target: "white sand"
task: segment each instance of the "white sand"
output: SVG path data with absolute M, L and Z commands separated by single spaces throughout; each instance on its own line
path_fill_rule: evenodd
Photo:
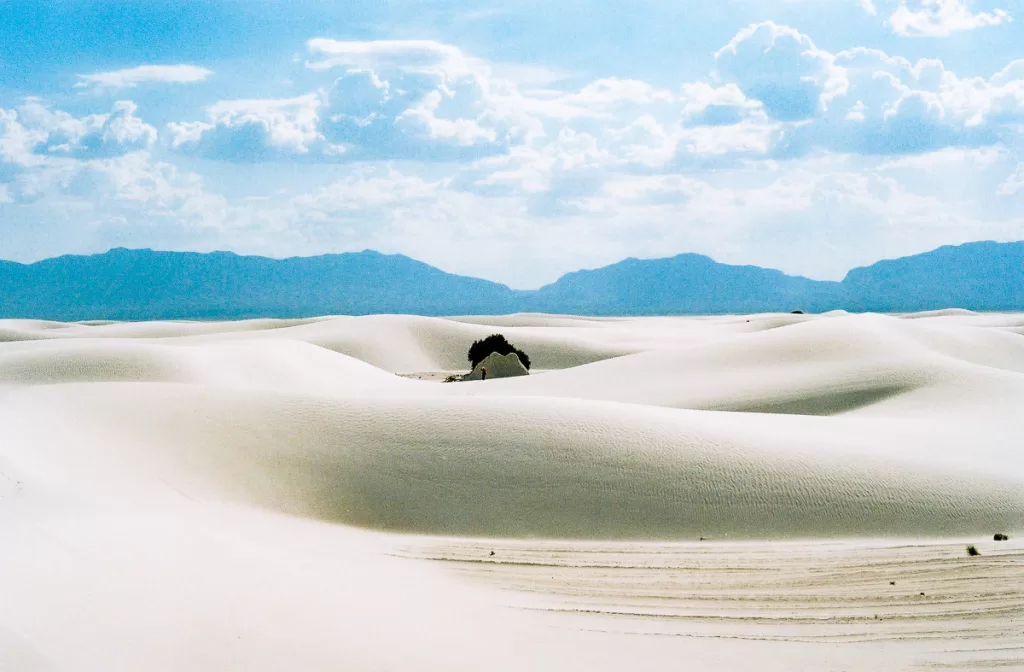
M 24 320 L 0 321 L 0 670 L 297 670 L 768 669 L 1024 668 L 1024 454 L 1024 316 L 943 311 L 896 317 L 844 314 L 624 319 L 529 315 L 494 318 L 348 317 L 279 321 L 66 324 Z M 530 355 L 534 367 L 529 377 L 445 384 L 435 382 L 442 372 L 465 371 L 469 343 L 499 331 Z M 965 544 L 976 543 L 982 557 L 967 559 Z M 992 542 L 994 531 L 1011 534 L 1011 542 Z

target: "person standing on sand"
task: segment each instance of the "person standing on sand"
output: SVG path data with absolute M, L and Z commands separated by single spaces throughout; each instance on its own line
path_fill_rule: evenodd
M 481 380 L 485 382 L 487 374 L 486 368 L 481 368 Z

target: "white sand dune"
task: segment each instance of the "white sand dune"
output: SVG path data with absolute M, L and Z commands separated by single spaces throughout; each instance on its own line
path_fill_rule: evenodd
M 995 406 L 1013 407 L 1024 390 L 1024 340 L 1000 330 L 928 327 L 884 316 L 867 315 L 837 320 L 801 321 L 790 326 L 736 334 L 730 330 L 716 340 L 678 347 L 665 347 L 529 379 L 497 381 L 486 389 L 497 394 L 553 395 L 695 409 L 784 413 L 807 415 L 831 415 L 863 409 L 875 414 L 891 406 L 903 417 L 912 413 L 931 417 L 941 407 L 990 411 Z
M 766 669 L 821 669 L 823 651 L 835 669 L 1004 666 L 1024 652 L 995 620 L 1024 604 L 1020 542 L 993 546 L 992 532 L 1024 533 L 1024 457 L 1021 452 L 1024 369 L 1024 317 L 948 311 L 907 316 L 831 314 L 628 319 L 533 315 L 453 319 L 383 316 L 228 322 L 76 323 L 0 320 L 0 670 L 259 669 L 667 669 L 680 659 L 738 670 L 754 655 Z M 499 331 L 532 356 L 533 376 L 442 385 L 393 374 L 466 370 L 469 343 Z M 787 600 L 765 592 L 779 563 L 789 563 Z M 887 575 L 910 577 L 933 601 L 889 589 Z M 702 598 L 680 575 L 695 552 L 701 572 Z M 968 560 L 961 550 L 970 539 L 983 549 L 982 560 Z M 600 548 L 600 574 L 585 569 Z M 731 580 L 728 567 L 746 567 L 742 580 Z

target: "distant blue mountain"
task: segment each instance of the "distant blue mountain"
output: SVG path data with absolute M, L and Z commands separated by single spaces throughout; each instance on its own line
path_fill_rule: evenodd
M 554 283 L 540 289 L 529 300 L 535 310 L 600 315 L 748 313 L 753 312 L 803 310 L 826 310 L 842 305 L 840 283 L 816 281 L 754 266 L 735 266 L 718 263 L 703 255 L 683 254 L 671 258 L 648 260 L 628 259 L 606 267 L 569 273 Z
M 516 310 L 516 294 L 504 285 L 450 274 L 402 255 L 384 255 L 373 251 L 278 260 L 219 251 L 210 254 L 119 249 L 92 256 L 63 256 L 26 265 L 4 262 L 0 267 L 0 316 L 64 320 L 109 319 L 125 320 L 269 317 L 298 317 L 331 314 L 408 313 L 430 314 L 509 312 Z
M 816 281 L 758 267 L 725 265 L 695 253 L 654 260 L 629 259 L 606 267 L 571 273 L 536 291 L 516 291 L 498 283 L 451 274 L 401 255 L 386 255 L 371 251 L 280 260 L 225 252 L 197 253 L 118 249 L 91 256 L 64 256 L 29 264 L 0 261 L 0 316 L 60 320 L 113 319 L 216 319 L 258 317 L 298 317 L 331 314 L 410 313 L 427 315 L 492 314 L 528 311 L 604 315 L 711 314 L 801 310 L 815 312 L 841 308 L 854 311 L 911 311 L 955 307 L 979 310 L 1024 310 L 1024 243 L 983 242 L 950 247 L 852 270 L 842 282 Z
M 846 305 L 851 310 L 867 310 L 885 312 L 940 309 L 950 307 L 959 307 L 985 311 L 1008 310 L 1024 310 L 1024 242 L 1003 243 L 980 242 L 956 246 L 945 246 L 924 254 L 878 262 L 868 267 L 851 270 L 842 283 L 847 292 Z

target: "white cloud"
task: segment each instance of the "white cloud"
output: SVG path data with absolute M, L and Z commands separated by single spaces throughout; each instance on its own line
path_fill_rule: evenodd
M 616 78 L 612 77 L 596 80 L 586 85 L 577 93 L 566 96 L 565 102 L 590 108 L 604 108 L 624 104 L 637 104 L 668 103 L 673 101 L 673 94 L 666 90 L 658 89 L 645 82 L 637 80 Z
M 942 62 L 934 59 L 922 59 L 915 63 L 871 49 L 855 48 L 836 54 L 834 62 L 843 72 L 847 83 L 845 97 L 859 96 L 859 102 L 867 103 L 866 114 L 892 117 L 908 99 L 916 98 L 925 102 L 925 108 L 933 109 L 945 123 L 966 128 L 979 128 L 988 124 L 1024 120 L 1024 59 L 1013 62 L 990 78 L 979 77 L 963 78 L 946 69 Z
M 859 6 L 868 14 L 872 16 L 877 16 L 877 9 L 872 0 L 858 0 Z
M 369 208 L 379 215 L 391 206 L 401 203 L 414 204 L 423 204 L 434 199 L 443 187 L 443 181 L 430 182 L 417 176 L 405 175 L 389 167 L 360 170 L 317 191 L 292 198 L 293 204 L 319 213 L 324 216 L 338 216 L 359 213 L 366 215 Z
M 781 121 L 796 121 L 812 117 L 826 109 L 831 98 L 842 92 L 844 82 L 841 71 L 834 67 L 834 56 L 816 47 L 810 38 L 793 28 L 769 21 L 749 26 L 735 35 L 730 42 L 714 55 L 720 74 L 738 87 L 747 98 L 759 100 L 769 115 Z
M 102 142 L 125 148 L 139 149 L 148 148 L 157 140 L 157 132 L 155 128 L 147 124 L 134 115 L 138 107 L 131 101 L 116 101 L 112 113 L 105 119 L 100 135 Z
M 727 108 L 726 119 L 735 123 L 747 116 L 756 119 L 760 112 L 783 125 L 781 138 L 788 153 L 798 153 L 820 148 L 859 153 L 901 154 L 928 151 L 953 146 L 993 145 L 1024 121 L 1024 62 L 1015 61 L 991 77 L 962 78 L 949 71 L 940 60 L 922 59 L 914 63 L 875 49 L 859 47 L 833 54 L 816 47 L 810 38 L 792 28 L 767 22 L 742 29 L 716 56 L 721 80 L 739 90 L 745 100 L 763 103 L 763 109 L 740 115 L 738 108 Z
M 176 65 L 145 65 L 126 69 L 82 75 L 78 75 L 79 81 L 75 84 L 75 88 L 92 88 L 106 90 L 116 90 L 126 88 L 133 88 L 141 84 L 150 83 L 191 83 L 203 81 L 215 73 L 211 70 L 193 65 L 180 64 Z
M 732 154 L 745 155 L 763 155 L 769 152 L 773 144 L 778 138 L 780 129 L 779 125 L 760 122 L 744 121 L 734 124 L 686 128 L 681 132 L 680 143 L 690 154 L 698 156 L 720 156 Z
M 34 153 L 35 147 L 44 142 L 48 136 L 48 132 L 40 129 L 29 129 L 20 121 L 18 111 L 0 108 L 0 163 L 13 164 L 21 166 L 36 164 L 42 162 L 43 158 Z
M 131 101 L 118 101 L 113 104 L 111 112 L 77 117 L 63 111 L 54 109 L 41 99 L 29 98 L 15 110 L 0 110 L 0 151 L 9 159 L 25 165 L 40 164 L 43 155 L 90 158 L 114 156 L 151 147 L 157 139 L 157 130 L 136 116 L 137 106 Z
M 392 70 L 436 76 L 445 81 L 475 76 L 486 68 L 482 62 L 468 57 L 457 47 L 430 40 L 342 41 L 324 38 L 315 38 L 307 41 L 307 50 L 317 59 L 306 61 L 306 68 L 319 71 L 342 67 L 373 71 Z
M 737 115 L 744 116 L 754 110 L 762 109 L 762 105 L 759 101 L 748 99 L 735 83 L 730 83 L 723 86 L 714 86 L 706 82 L 694 82 L 681 85 L 681 97 L 684 103 L 682 110 L 684 115 L 689 118 L 699 117 L 705 114 L 709 108 L 736 110 Z
M 967 164 L 973 169 L 990 166 L 1005 158 L 1006 154 L 1004 149 L 992 147 L 974 149 L 954 148 L 947 148 L 923 154 L 904 156 L 898 158 L 887 160 L 878 166 L 879 171 L 902 169 L 918 171 L 928 171 L 952 165 L 954 166 Z
M 866 119 L 865 110 L 866 108 L 862 100 L 858 100 L 850 109 L 845 116 L 845 120 L 853 122 L 862 122 Z
M 393 111 L 392 119 L 396 119 L 409 109 L 406 119 L 417 121 L 434 138 L 467 144 L 467 139 L 497 141 L 506 136 L 529 137 L 544 134 L 544 119 L 561 120 L 602 116 L 599 107 L 641 99 L 659 99 L 667 95 L 642 82 L 611 79 L 600 81 L 578 93 L 541 89 L 522 90 L 516 76 L 530 84 L 538 82 L 536 71 L 505 67 L 495 68 L 481 59 L 471 57 L 455 46 L 427 40 L 342 41 L 316 37 L 306 43 L 312 58 L 306 62 L 306 68 L 317 71 L 344 69 L 347 75 L 367 73 L 386 85 L 392 101 L 415 95 L 405 109 Z M 332 106 L 344 106 L 345 100 L 332 100 Z M 549 81 L 553 78 L 546 71 L 542 81 Z M 446 108 L 442 115 L 438 107 Z
M 971 0 L 916 0 L 911 7 L 906 0 L 901 0 L 900 5 L 889 18 L 887 22 L 896 34 L 909 37 L 946 37 L 960 31 L 965 31 L 1012 22 L 1012 16 L 1004 9 L 997 9 L 992 12 L 971 12 Z
M 997 194 L 1004 196 L 1012 196 L 1024 191 L 1024 163 L 1020 163 L 1014 172 L 1005 179 L 997 188 Z
M 656 168 L 666 165 L 675 155 L 682 132 L 678 124 L 661 124 L 652 114 L 644 114 L 623 128 L 609 130 L 609 150 L 621 163 Z
M 285 99 L 224 100 L 207 107 L 208 122 L 172 122 L 168 124 L 172 147 L 230 160 L 247 161 L 284 156 L 336 156 L 344 152 L 343 146 L 327 142 L 319 129 L 319 112 L 324 100 L 316 93 Z
M 608 149 L 600 146 L 597 138 L 591 134 L 563 127 L 555 137 L 539 146 L 523 146 L 512 148 L 507 155 L 486 158 L 473 163 L 465 172 L 470 176 L 469 181 L 474 187 L 496 188 L 503 193 L 519 193 L 534 194 L 552 190 L 554 183 L 563 182 L 571 175 L 582 175 L 603 169 L 616 163 L 616 158 Z
M 199 175 L 183 172 L 167 162 L 154 162 L 148 151 L 139 151 L 111 158 L 82 160 L 52 157 L 22 173 L 8 186 L 12 200 L 20 204 L 43 203 L 52 207 L 94 210 L 102 206 L 108 215 L 122 216 L 126 222 L 136 221 L 147 222 L 171 218 L 180 226 L 218 228 L 222 227 L 226 201 L 220 196 L 206 193 Z
M 441 104 L 442 98 L 442 93 L 436 90 L 430 92 L 413 106 L 407 109 L 397 117 L 396 121 L 406 121 L 420 126 L 426 129 L 428 135 L 433 138 L 457 141 L 460 145 L 472 145 L 478 142 L 494 142 L 498 139 L 495 130 L 491 128 L 484 128 L 477 120 L 464 118 L 448 119 L 438 117 L 436 113 Z
M 489 188 L 514 182 L 532 191 L 547 187 L 571 170 L 595 171 L 594 161 L 577 162 L 580 156 L 600 156 L 600 165 L 664 166 L 673 156 L 682 137 L 693 152 L 722 155 L 731 151 L 764 151 L 775 126 L 766 121 L 761 101 L 749 99 L 736 84 L 712 85 L 703 82 L 684 86 L 680 96 L 640 80 L 611 77 L 595 80 L 576 90 L 525 88 L 507 78 L 497 77 L 489 63 L 472 57 L 453 46 L 427 40 L 355 42 L 318 39 L 306 43 L 312 58 L 305 65 L 313 70 L 344 69 L 345 73 L 328 93 L 335 130 L 326 132 L 330 138 L 342 131 L 343 142 L 359 144 L 365 138 L 386 142 L 395 152 L 413 152 L 409 138 L 393 137 L 397 131 L 456 146 L 501 149 L 507 154 L 505 160 L 478 160 L 468 172 L 479 174 L 479 185 Z M 679 123 L 681 102 L 690 125 L 720 125 L 720 129 L 681 131 Z M 591 150 L 572 146 L 590 137 Z M 415 156 L 428 156 L 431 150 L 415 148 Z M 480 175 L 486 165 L 496 169 L 493 175 Z M 755 128 L 755 121 L 765 122 L 763 128 Z
M 642 81 L 611 78 L 597 80 L 574 92 L 551 89 L 523 89 L 516 81 L 495 74 L 490 64 L 467 55 L 455 46 L 427 40 L 341 41 L 317 37 L 306 42 L 310 57 L 304 66 L 313 71 L 343 70 L 332 85 L 296 99 L 223 101 L 208 108 L 207 120 L 169 123 L 172 148 L 235 161 L 297 158 L 350 161 L 386 158 L 411 158 L 445 160 L 475 159 L 520 144 L 556 137 L 561 129 L 581 120 L 604 119 L 611 121 L 626 108 L 673 104 L 673 94 Z M 514 77 L 520 71 L 507 67 L 500 69 Z M 525 73 L 529 82 L 537 82 L 536 72 Z

